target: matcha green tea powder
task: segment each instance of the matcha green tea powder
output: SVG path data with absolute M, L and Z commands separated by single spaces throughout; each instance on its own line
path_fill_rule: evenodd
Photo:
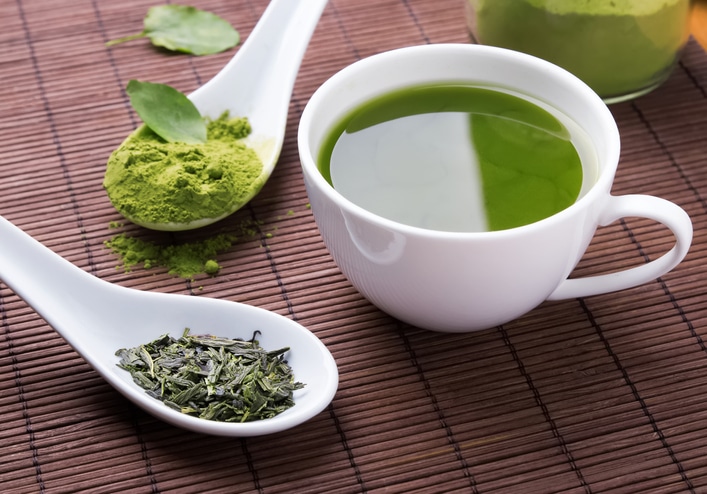
M 224 252 L 230 248 L 236 237 L 231 235 L 221 234 L 198 241 L 179 244 L 171 244 L 163 245 L 127 235 L 121 233 L 106 241 L 105 245 L 114 253 L 120 256 L 122 264 L 119 268 L 129 271 L 135 266 L 142 264 L 145 269 L 161 266 L 167 268 L 168 274 L 188 279 L 192 279 L 197 275 L 205 274 L 211 276 L 215 275 L 221 270 L 216 258 L 217 254 Z
M 144 226 L 157 226 L 167 224 L 185 224 L 208 218 L 222 218 L 233 212 L 257 191 L 262 180 L 263 166 L 256 153 L 242 141 L 251 131 L 247 118 L 230 118 L 226 112 L 220 118 L 207 122 L 207 141 L 202 144 L 188 144 L 180 142 L 166 142 L 144 124 L 134 132 L 109 157 L 103 184 L 114 207 L 129 220 Z

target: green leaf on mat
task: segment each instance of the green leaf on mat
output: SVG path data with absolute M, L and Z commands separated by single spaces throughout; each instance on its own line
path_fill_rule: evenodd
M 193 103 L 182 93 L 168 85 L 132 80 L 128 83 L 126 90 L 132 106 L 146 125 L 154 132 L 168 142 L 182 142 L 190 144 L 205 143 L 207 136 L 206 123 Z
M 197 55 L 206 55 L 222 52 L 237 45 L 240 41 L 240 35 L 226 20 L 214 14 L 191 6 L 168 4 L 150 8 L 144 20 L 144 28 L 142 32 L 107 42 L 108 46 L 144 37 L 149 37 L 153 45 L 165 48 L 169 50 Z

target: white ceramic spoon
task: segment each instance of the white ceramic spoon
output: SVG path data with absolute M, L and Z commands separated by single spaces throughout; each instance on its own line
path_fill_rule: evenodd
M 271 174 L 278 160 L 283 144 L 291 95 L 298 72 L 309 42 L 328 0 L 272 0 L 262 16 L 242 46 L 224 68 L 210 80 L 188 96 L 203 116 L 216 119 L 226 110 L 234 117 L 248 117 L 253 133 L 244 141 L 257 153 L 263 164 L 263 170 L 242 202 L 217 217 L 200 219 L 187 223 L 148 223 L 130 218 L 133 222 L 152 229 L 170 231 L 188 230 L 201 227 L 223 219 L 242 207 L 259 192 Z
M 311 418 L 323 410 L 333 398 L 338 385 L 338 373 L 335 361 L 326 347 L 315 335 L 294 321 L 266 310 L 234 302 L 205 297 L 140 291 L 109 283 L 91 275 L 58 255 L 0 216 L 0 278 L 41 316 L 111 385 L 134 403 L 156 417 L 176 426 L 206 434 L 243 437 L 273 433 L 293 427 Z M 274 418 L 244 423 L 225 423 L 196 418 L 171 409 L 136 385 L 127 371 L 117 367 L 118 359 L 114 354 L 118 349 L 134 347 L 151 341 L 168 332 L 178 338 L 187 326 L 195 334 L 207 333 L 232 338 L 251 339 L 254 331 L 261 331 L 257 338 L 263 348 L 273 350 L 286 346 L 291 348 L 286 356 L 296 380 L 305 383 L 305 389 L 294 391 L 295 405 Z

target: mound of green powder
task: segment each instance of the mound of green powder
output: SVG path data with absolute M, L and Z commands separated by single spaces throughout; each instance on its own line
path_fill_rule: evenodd
M 207 140 L 204 144 L 168 143 L 144 125 L 131 134 L 111 155 L 108 161 L 103 185 L 113 206 L 124 216 L 134 222 L 144 225 L 172 223 L 188 223 L 205 218 L 219 218 L 231 213 L 250 198 L 259 187 L 263 165 L 254 150 L 245 145 L 242 141 L 252 130 L 247 118 L 230 118 L 226 112 L 218 119 L 207 122 Z
M 141 264 L 147 269 L 160 266 L 167 268 L 169 274 L 192 280 L 198 274 L 216 275 L 220 268 L 215 258 L 217 254 L 226 251 L 237 238 L 231 235 L 221 234 L 200 241 L 180 244 L 160 245 L 156 243 L 125 235 L 121 233 L 105 241 L 105 245 L 121 258 L 123 265 L 119 266 L 128 271 L 133 267 Z

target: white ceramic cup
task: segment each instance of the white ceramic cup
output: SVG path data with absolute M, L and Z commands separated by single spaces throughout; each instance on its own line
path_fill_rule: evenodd
M 620 141 L 615 121 L 605 104 L 589 87 L 567 71 L 536 57 L 496 47 L 461 44 L 438 44 L 403 48 L 378 54 L 352 64 L 331 77 L 313 94 L 300 119 L 298 144 L 304 179 L 314 217 L 325 243 L 335 262 L 357 290 L 380 309 L 403 321 L 422 328 L 447 332 L 465 332 L 493 327 L 515 319 L 546 301 L 589 296 L 628 288 L 653 280 L 675 267 L 685 257 L 692 239 L 692 223 L 684 210 L 668 200 L 646 195 L 612 196 L 610 191 L 619 159 Z M 598 159 L 597 178 L 593 186 L 570 207 L 545 219 L 521 227 L 491 232 L 444 232 L 413 227 L 378 216 L 347 200 L 324 179 L 317 166 L 318 152 L 330 129 L 353 109 L 376 96 L 404 87 L 452 81 L 503 87 L 542 100 L 575 121 L 589 135 Z M 576 279 L 567 279 L 588 246 L 597 228 L 630 216 L 647 218 L 664 224 L 677 239 L 673 248 L 657 259 L 623 271 Z

